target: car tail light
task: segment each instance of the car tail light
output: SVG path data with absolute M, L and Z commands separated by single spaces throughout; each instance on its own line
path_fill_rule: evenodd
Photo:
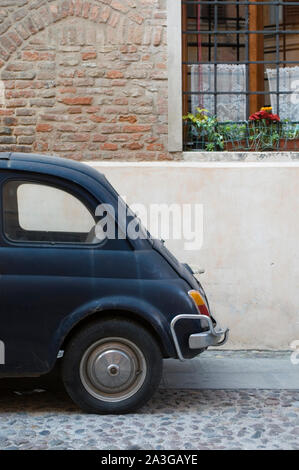
M 194 290 L 190 290 L 188 293 L 189 295 L 193 300 L 197 307 L 200 314 L 210 317 L 210 315 L 207 307 L 201 295 L 198 291 Z

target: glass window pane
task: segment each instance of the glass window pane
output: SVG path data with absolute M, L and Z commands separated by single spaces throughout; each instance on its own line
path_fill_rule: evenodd
M 26 182 L 14 181 L 9 181 L 4 188 L 3 200 L 4 212 L 5 232 L 8 238 L 17 241 L 58 242 L 64 242 L 87 243 L 91 237 L 89 237 L 95 226 L 95 220 L 85 205 L 78 199 L 68 192 L 53 186 Z

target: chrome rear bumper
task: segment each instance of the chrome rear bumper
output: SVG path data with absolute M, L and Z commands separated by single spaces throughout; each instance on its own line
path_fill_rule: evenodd
M 225 344 L 228 338 L 229 330 L 228 328 L 223 329 L 219 327 L 214 327 L 213 323 L 210 317 L 204 315 L 196 314 L 180 314 L 173 318 L 170 325 L 172 335 L 173 339 L 176 349 L 178 357 L 183 362 L 185 359 L 182 354 L 181 350 L 175 330 L 175 326 L 178 321 L 183 319 L 186 320 L 200 320 L 205 322 L 208 326 L 209 330 L 200 333 L 196 333 L 189 336 L 189 349 L 203 349 L 209 346 L 219 346 Z

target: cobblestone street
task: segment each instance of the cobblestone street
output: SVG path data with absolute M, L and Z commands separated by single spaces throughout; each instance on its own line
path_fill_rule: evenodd
M 123 416 L 107 416 L 87 415 L 78 410 L 65 393 L 59 383 L 53 382 L 43 390 L 38 379 L 31 379 L 30 384 L 23 380 L 16 387 L 16 380 L 3 380 L 1 381 L 0 398 L 0 449 L 98 449 L 105 450 L 122 449 L 232 449 L 299 449 L 299 390 L 216 389 L 186 390 L 161 388 L 152 400 L 139 413 Z M 34 386 L 38 387 L 33 391 Z

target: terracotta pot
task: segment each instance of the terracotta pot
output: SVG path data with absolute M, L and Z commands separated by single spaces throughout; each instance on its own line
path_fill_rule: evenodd
M 247 149 L 247 145 L 246 140 L 241 140 L 243 141 L 230 141 L 225 143 L 225 151 L 248 151 Z
M 280 139 L 280 143 L 279 150 L 284 151 L 299 151 L 299 139 L 293 139 L 289 140 L 285 139 Z

